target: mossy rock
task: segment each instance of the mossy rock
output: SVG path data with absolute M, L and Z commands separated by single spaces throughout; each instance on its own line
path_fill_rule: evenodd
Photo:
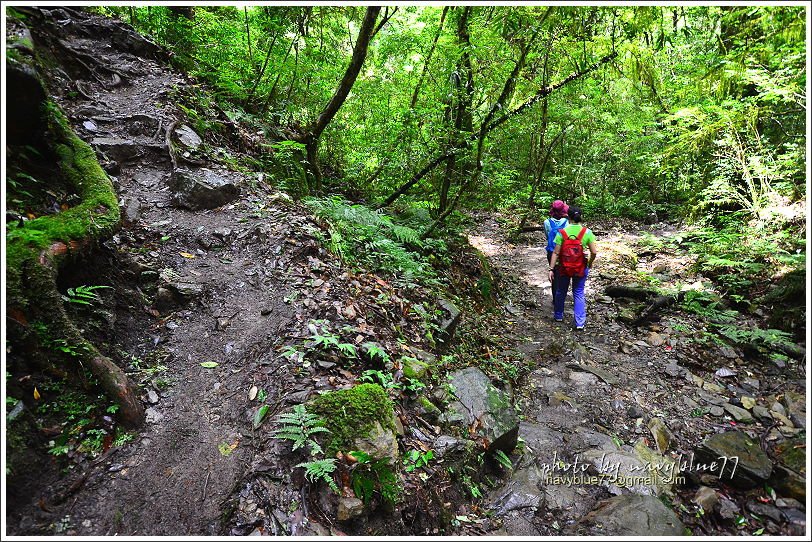
M 403 375 L 406 377 L 421 381 L 424 381 L 430 370 L 430 365 L 427 363 L 416 358 L 408 356 L 401 357 Z
M 352 388 L 325 393 L 312 401 L 309 409 L 323 418 L 331 437 L 326 449 L 327 455 L 332 455 L 339 451 L 348 452 L 354 450 L 360 450 L 382 459 L 381 454 L 396 460 L 398 455 L 395 433 L 394 409 L 393 404 L 383 388 L 376 384 L 363 384 Z

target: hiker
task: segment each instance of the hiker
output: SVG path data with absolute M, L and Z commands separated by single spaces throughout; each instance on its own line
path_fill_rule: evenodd
M 547 244 L 546 248 L 548 263 L 550 263 L 555 247 L 555 239 L 560 229 L 565 228 L 568 224 L 568 206 L 563 200 L 555 200 L 551 206 L 550 211 L 550 217 L 544 221 L 544 226 L 547 239 Z M 557 284 L 558 274 L 554 273 L 551 281 L 551 290 L 553 301 L 553 306 L 555 306 L 556 288 Z
M 563 322 L 564 304 L 571 280 L 573 286 L 572 290 L 574 305 L 574 328 L 579 331 L 583 330 L 586 322 L 585 283 L 597 253 L 595 236 L 591 230 L 581 225 L 582 213 L 580 208 L 571 206 L 568 213 L 570 224 L 564 228 L 560 229 L 554 240 L 555 248 L 550 263 L 550 280 L 552 281 L 555 275 L 554 268 L 558 266 L 558 281 L 555 295 L 554 320 L 558 322 Z M 585 254 L 588 247 L 589 257 Z

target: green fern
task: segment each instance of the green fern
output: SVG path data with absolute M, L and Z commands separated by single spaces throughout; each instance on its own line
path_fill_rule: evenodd
M 315 483 L 320 480 L 325 482 L 335 493 L 339 493 L 339 489 L 332 475 L 336 468 L 336 460 L 331 458 L 299 463 L 294 467 L 300 467 L 305 469 L 305 476 L 310 483 Z
M 85 305 L 91 305 L 96 302 L 100 302 L 101 299 L 96 291 L 102 289 L 108 289 L 112 286 L 96 285 L 83 285 L 73 288 L 68 288 L 66 295 L 61 296 L 64 301 L 71 303 Z
M 293 407 L 293 412 L 280 414 L 275 421 L 282 426 L 273 432 L 273 438 L 289 440 L 293 442 L 293 451 L 308 446 L 310 450 L 311 456 L 322 452 L 322 447 L 314 440 L 313 435 L 320 433 L 329 433 L 330 431 L 325 427 L 322 419 L 315 415 L 307 412 L 305 406 L 300 404 Z
M 325 222 L 329 231 L 329 240 L 324 234 L 314 233 L 328 249 L 348 264 L 361 264 L 374 271 L 381 272 L 389 276 L 398 284 L 410 286 L 418 282 L 431 283 L 436 281 L 436 272 L 420 252 L 432 253 L 436 251 L 436 246 L 420 239 L 419 230 L 407 224 L 397 223 L 393 217 L 362 205 L 352 204 L 336 196 L 323 198 L 306 198 L 305 202 L 314 214 Z M 418 221 L 410 217 L 410 224 L 418 225 Z

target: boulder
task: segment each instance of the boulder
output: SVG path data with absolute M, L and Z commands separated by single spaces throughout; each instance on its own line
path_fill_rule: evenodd
M 350 388 L 326 392 L 313 400 L 307 409 L 322 417 L 326 427 L 330 432 L 325 451 L 329 457 L 339 451 L 346 452 L 357 450 L 363 451 L 376 459 L 390 459 L 390 465 L 397 466 L 399 462 L 394 409 L 392 402 L 383 388 L 376 384 L 363 384 Z
M 543 502 L 543 494 L 539 487 L 543 479 L 543 471 L 533 463 L 517 470 L 513 475 L 509 483 L 499 490 L 487 507 L 495 511 L 498 516 L 514 510 L 529 508 L 535 511 Z
M 211 170 L 204 168 L 194 171 L 179 168 L 172 172 L 169 184 L 170 188 L 174 193 L 174 201 L 177 206 L 195 210 L 216 208 L 232 201 L 240 196 L 240 188 L 235 180 L 224 176 Z
M 94 149 L 98 152 L 103 154 L 107 158 L 121 164 L 133 161 L 143 156 L 148 152 L 163 153 L 163 147 L 157 143 L 136 141 L 130 138 L 122 138 L 112 136 L 108 137 L 99 137 L 93 138 L 90 142 Z
M 771 461 L 761 449 L 758 443 L 742 432 L 734 430 L 713 435 L 704 440 L 695 451 L 695 460 L 694 469 L 700 466 L 705 468 L 705 472 L 710 472 L 719 477 L 722 481 L 741 488 L 751 488 L 760 485 L 770 477 L 773 467 Z
M 576 524 L 574 534 L 583 535 L 618 536 L 681 536 L 686 534 L 686 529 L 674 512 L 663 504 L 658 498 L 648 495 L 620 495 L 599 503 L 597 507 Z
M 489 442 L 489 451 L 500 450 L 508 454 L 514 449 L 518 441 L 519 421 L 510 394 L 495 387 L 488 377 L 477 367 L 469 367 L 451 374 L 451 381 L 456 399 L 449 406 L 449 412 L 458 416 L 467 428 L 476 422 L 479 426 L 479 431 Z M 444 415 L 446 420 L 451 419 Z

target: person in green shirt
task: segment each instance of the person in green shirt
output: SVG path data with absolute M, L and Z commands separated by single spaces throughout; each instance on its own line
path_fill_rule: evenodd
M 597 255 L 596 240 L 594 233 L 587 228 L 581 240 L 585 256 L 588 248 L 589 252 L 583 277 L 569 277 L 558 273 L 557 288 L 555 296 L 554 321 L 563 322 L 564 304 L 571 280 L 573 286 L 572 291 L 573 295 L 575 330 L 584 330 L 586 319 L 585 283 L 591 268 Z M 570 223 L 564 230 L 569 237 L 577 236 L 581 231 L 582 210 L 574 206 L 569 206 L 569 219 Z M 554 271 L 563 241 L 561 233 L 555 236 L 555 248 L 550 263 L 550 282 L 554 277 Z

